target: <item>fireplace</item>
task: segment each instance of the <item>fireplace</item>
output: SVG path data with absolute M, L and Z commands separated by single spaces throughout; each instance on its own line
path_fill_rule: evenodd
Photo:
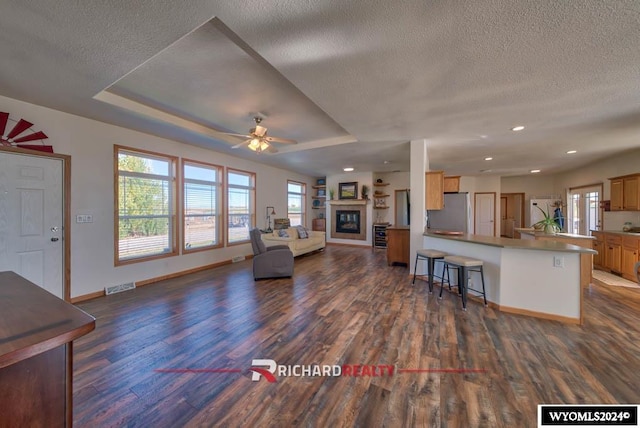
M 361 225 L 360 210 L 336 210 L 335 225 L 336 223 L 336 232 L 341 233 L 360 234 L 361 229 Z
M 367 200 L 335 200 L 330 202 L 331 206 L 331 238 L 350 240 L 366 241 L 367 237 Z

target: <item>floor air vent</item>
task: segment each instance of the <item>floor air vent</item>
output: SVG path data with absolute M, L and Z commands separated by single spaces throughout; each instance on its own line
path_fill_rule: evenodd
M 234 256 L 232 259 L 233 264 L 234 263 L 239 262 L 245 260 L 245 256 L 241 255 L 237 256 Z
M 129 290 L 136 288 L 134 283 L 130 281 L 130 283 L 121 284 L 113 286 L 107 287 L 105 287 L 105 295 L 109 295 Z

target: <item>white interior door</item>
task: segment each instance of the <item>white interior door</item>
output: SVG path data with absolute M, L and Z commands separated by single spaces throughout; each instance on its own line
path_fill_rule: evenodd
M 59 159 L 4 152 L 0 152 L 0 271 L 13 271 L 64 300 L 63 259 L 63 160 Z
M 495 193 L 474 193 L 475 203 L 475 234 L 479 235 L 494 236 L 495 234 L 495 207 L 496 197 Z

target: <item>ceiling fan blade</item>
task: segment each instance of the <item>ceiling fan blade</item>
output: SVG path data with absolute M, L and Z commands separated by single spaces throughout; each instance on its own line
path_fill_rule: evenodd
M 252 138 L 252 135 L 247 134 L 243 134 L 231 133 L 223 132 L 222 134 L 233 136 L 241 137 L 246 138 Z
M 231 147 L 233 149 L 239 148 L 247 144 L 249 144 L 252 140 L 252 138 L 250 138 L 238 144 Z
M 268 145 L 270 146 L 266 149 L 264 151 L 268 153 L 276 153 L 279 151 L 272 145 Z
M 295 140 L 282 138 L 276 137 L 269 137 L 271 136 L 265 137 L 265 139 L 270 142 L 282 143 L 289 144 L 297 144 L 297 141 Z

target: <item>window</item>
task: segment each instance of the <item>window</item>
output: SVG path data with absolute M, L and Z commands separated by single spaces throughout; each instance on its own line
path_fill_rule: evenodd
M 287 181 L 288 191 L 287 216 L 288 217 L 292 226 L 302 225 L 303 227 L 306 223 L 306 217 L 305 219 L 306 212 L 305 208 L 306 202 L 306 185 L 303 183 L 292 181 Z
M 117 169 L 117 185 L 115 186 L 118 214 L 115 220 L 115 229 L 117 236 L 116 257 L 115 261 L 116 265 L 124 263 L 177 254 L 175 242 L 175 174 L 176 158 L 154 153 L 114 146 Z
M 227 227 L 227 240 L 229 244 L 240 243 L 249 241 L 249 229 L 255 227 L 255 174 L 250 172 L 228 169 L 227 172 L 227 207 L 228 220 Z
M 221 246 L 221 188 L 222 168 L 218 166 L 184 159 L 182 164 L 183 190 L 183 251 L 187 252 L 196 250 L 213 248 Z

